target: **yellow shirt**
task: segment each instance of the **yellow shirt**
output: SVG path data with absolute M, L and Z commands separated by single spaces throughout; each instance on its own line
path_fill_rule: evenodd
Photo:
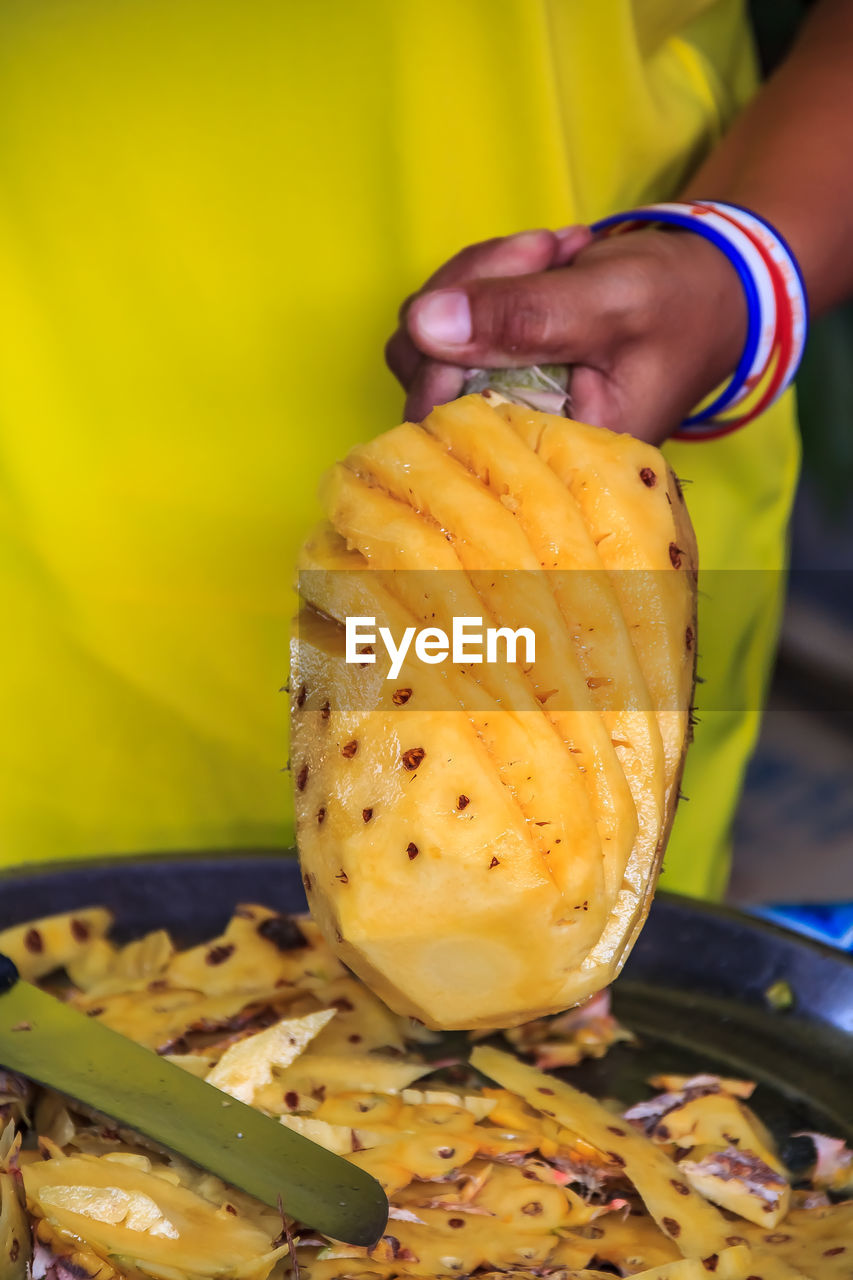
M 469 241 L 540 225 L 561 226 L 672 193 L 751 91 L 754 72 L 741 4 L 731 0 L 130 0 L 8 0 L 0 9 L 0 512 L 0 864 L 154 850 L 285 845 L 291 831 L 284 684 L 295 545 L 316 515 L 314 495 L 321 472 L 350 446 L 398 421 L 401 396 L 380 355 L 399 303 L 441 261 Z M 716 711 L 699 729 L 684 788 L 690 796 L 667 859 L 671 883 L 695 893 L 719 890 L 733 796 L 754 729 L 774 621 L 749 602 L 733 620 L 706 606 L 699 649 L 716 682 L 752 713 Z M 790 405 L 720 443 L 671 445 L 670 456 L 686 478 L 704 564 L 729 568 L 779 568 L 798 454 Z

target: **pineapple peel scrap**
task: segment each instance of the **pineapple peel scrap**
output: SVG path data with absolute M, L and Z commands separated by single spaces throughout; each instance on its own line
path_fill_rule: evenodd
M 31 1259 L 30 1228 L 18 1179 L 12 1172 L 4 1171 L 0 1173 L 0 1274 L 6 1280 L 26 1280 Z
M 228 1049 L 205 1077 L 208 1082 L 240 1101 L 251 1104 L 257 1089 L 271 1082 L 274 1072 L 288 1068 L 335 1015 L 335 1009 L 327 1009 L 298 1018 L 287 1018 L 264 1030 L 239 1041 Z
M 105 935 L 113 920 L 112 913 L 104 908 L 95 907 L 41 918 L 22 925 L 0 930 L 0 951 L 14 962 L 21 977 L 28 981 L 34 981 L 70 963 L 87 951 L 95 941 Z
M 476 1274 L 479 1280 L 597 1279 L 613 1270 L 654 1280 L 687 1280 L 712 1273 L 730 1280 L 849 1280 L 853 1203 L 831 1204 L 820 1193 L 796 1191 L 776 1225 L 751 1221 L 740 1202 L 724 1217 L 671 1156 L 701 1162 L 726 1137 L 720 1130 L 741 1116 L 740 1140 L 762 1135 L 761 1127 L 742 1102 L 750 1084 L 707 1076 L 660 1081 L 670 1092 L 639 1107 L 646 1114 L 631 1121 L 581 1092 L 484 1045 L 474 1050 L 473 1065 L 498 1083 L 481 1087 L 454 1054 L 432 1063 L 424 1058 L 424 1037 L 408 1038 L 375 997 L 340 970 L 311 922 L 245 907 L 220 938 L 191 953 L 171 951 L 167 968 L 193 982 L 208 966 L 203 958 L 236 937 L 251 950 L 269 948 L 271 969 L 280 976 L 279 955 L 292 976 L 278 991 L 284 1015 L 268 1026 L 271 1007 L 243 1019 L 240 1001 L 252 1012 L 263 974 L 251 980 L 239 959 L 231 971 L 234 993 L 220 973 L 210 994 L 156 982 L 151 999 L 192 995 L 192 1018 L 229 997 L 237 1008 L 232 1027 L 184 1028 L 186 1047 L 176 1056 L 186 1068 L 194 1058 L 205 1071 L 237 1063 L 234 1080 L 253 1091 L 253 1105 L 374 1173 L 390 1191 L 391 1213 L 385 1236 L 372 1251 L 341 1245 L 295 1224 L 295 1254 L 280 1239 L 280 1215 L 185 1162 L 83 1114 L 51 1091 L 34 1090 L 31 1111 L 39 1148 L 21 1150 L 20 1113 L 0 1134 L 0 1274 L 4 1280 L 27 1280 L 31 1237 L 35 1245 L 32 1274 L 43 1280 L 266 1280 L 273 1272 L 278 1280 L 299 1280 L 432 1280 Z M 530 1055 L 597 1026 L 605 1047 L 615 1039 L 602 1002 L 581 1014 L 523 1028 L 515 1039 Z M 687 1150 L 648 1130 L 685 1105 L 701 1115 L 703 1143 Z M 125 964 L 126 993 L 108 968 L 101 976 L 115 996 L 147 994 Z M 281 1038 L 299 1029 L 293 1062 L 282 1067 Z M 458 1074 L 428 1078 L 442 1062 Z M 783 1174 L 767 1165 L 770 1180 Z
M 771 1246 L 789 1244 L 794 1238 L 786 1232 L 756 1231 L 753 1223 L 738 1224 L 738 1231 L 691 1185 L 680 1168 L 664 1152 L 626 1122 L 617 1120 L 602 1104 L 563 1081 L 550 1077 L 498 1050 L 483 1045 L 475 1049 L 470 1061 L 480 1072 L 520 1095 L 532 1107 L 559 1120 L 566 1128 L 585 1138 L 621 1168 L 639 1193 L 646 1208 L 664 1235 L 669 1237 L 687 1258 L 719 1257 L 724 1250 L 735 1245 L 750 1245 L 753 1266 L 751 1274 L 761 1274 L 763 1280 L 792 1280 L 796 1277 L 812 1277 L 812 1273 L 802 1271 Z
M 729 1147 L 722 1151 L 712 1151 L 698 1160 L 680 1160 L 679 1165 L 690 1185 L 708 1200 L 723 1208 L 736 1213 L 760 1227 L 776 1227 L 785 1216 L 790 1205 L 791 1190 L 788 1180 L 752 1152 Z
M 145 1231 L 154 1236 L 177 1238 L 179 1233 L 151 1197 L 139 1192 L 128 1193 L 118 1188 L 100 1188 L 84 1185 L 46 1187 L 41 1191 L 40 1202 L 48 1211 L 52 1208 L 62 1209 L 106 1224 L 121 1225 L 132 1231 Z
M 140 1271 L 162 1277 L 165 1269 L 186 1270 L 195 1275 L 225 1274 L 266 1276 L 284 1250 L 274 1251 L 263 1228 L 238 1213 L 218 1212 L 219 1207 L 187 1187 L 166 1180 L 151 1169 L 118 1162 L 105 1157 L 78 1155 L 25 1165 L 24 1178 L 28 1207 L 40 1218 L 44 1218 L 65 1238 L 75 1237 L 107 1260 L 131 1258 Z

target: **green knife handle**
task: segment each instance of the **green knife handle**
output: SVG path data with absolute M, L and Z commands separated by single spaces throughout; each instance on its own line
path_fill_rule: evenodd
M 0 994 L 7 992 L 16 984 L 19 979 L 19 973 L 13 961 L 6 956 L 0 953 Z

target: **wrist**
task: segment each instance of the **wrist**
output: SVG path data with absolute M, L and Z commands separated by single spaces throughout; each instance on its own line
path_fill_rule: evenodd
M 701 321 L 704 354 L 703 371 L 707 394 L 732 376 L 743 353 L 747 335 L 748 310 L 741 281 L 730 261 L 714 244 L 686 230 L 673 229 L 667 236 L 677 248 L 680 263 L 679 282 L 685 293 L 685 303 Z
M 790 384 L 799 366 L 808 326 L 808 307 L 801 269 L 788 244 L 773 226 L 746 208 L 712 200 L 662 203 L 615 215 L 594 224 L 592 231 L 607 238 L 611 233 L 655 224 L 685 230 L 709 242 L 727 258 L 740 279 L 746 307 L 746 340 L 732 378 L 683 421 L 679 434 L 682 438 L 706 439 L 733 431 L 762 413 Z M 718 349 L 723 353 L 727 336 L 723 333 Z M 701 341 L 707 345 L 707 331 Z

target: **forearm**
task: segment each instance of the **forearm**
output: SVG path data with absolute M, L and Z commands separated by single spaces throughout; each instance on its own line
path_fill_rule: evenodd
M 822 0 L 810 17 L 792 53 L 737 121 L 734 127 L 690 181 L 686 196 L 722 199 L 747 206 L 769 219 L 788 240 L 802 267 L 813 312 L 818 313 L 853 295 L 853 3 L 849 0 Z
M 673 235 L 652 227 L 642 234 L 590 239 L 588 229 L 569 228 L 564 233 L 532 232 L 469 247 L 443 266 L 407 305 L 388 349 L 389 362 L 408 391 L 407 413 L 417 421 L 435 404 L 460 395 L 468 367 L 507 368 L 550 363 L 571 365 L 572 412 L 581 420 L 660 443 L 711 393 L 732 376 L 745 345 L 747 313 L 741 281 L 716 246 L 698 235 Z M 818 314 L 853 292 L 853 0 L 820 0 L 787 61 L 742 114 L 733 129 L 694 176 L 684 195 L 742 204 L 768 219 L 788 241 L 803 269 L 812 310 Z

